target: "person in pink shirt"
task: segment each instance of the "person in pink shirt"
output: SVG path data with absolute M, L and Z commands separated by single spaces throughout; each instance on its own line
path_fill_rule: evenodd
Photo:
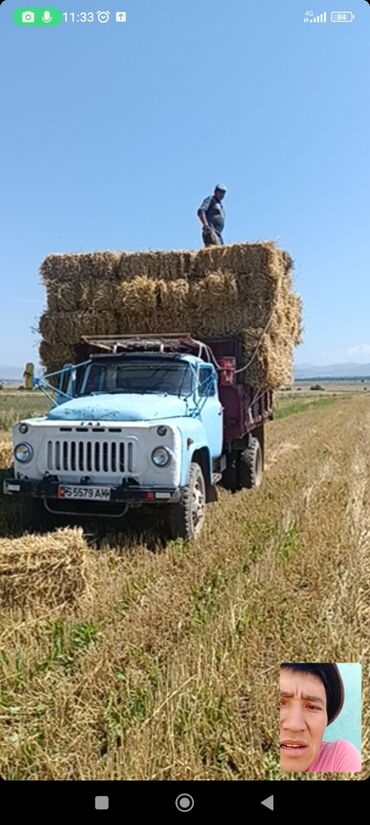
M 330 663 L 315 664 L 283 663 L 280 668 L 280 766 L 282 771 L 351 773 L 361 771 L 361 756 L 353 744 L 342 739 L 332 742 L 323 742 L 322 739 L 326 728 L 341 712 L 344 702 L 344 685 L 337 665 Z

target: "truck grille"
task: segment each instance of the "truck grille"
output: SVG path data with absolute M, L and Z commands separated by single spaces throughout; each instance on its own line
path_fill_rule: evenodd
M 129 441 L 121 442 L 112 441 L 72 440 L 48 440 L 47 445 L 47 471 L 63 471 L 87 474 L 91 473 L 124 474 L 134 474 L 134 459 L 133 442 Z

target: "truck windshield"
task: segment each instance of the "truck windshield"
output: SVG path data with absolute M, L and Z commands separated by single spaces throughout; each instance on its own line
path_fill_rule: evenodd
M 167 364 L 157 361 L 141 361 L 135 360 L 117 364 L 93 363 L 89 369 L 86 383 L 81 394 L 86 395 L 94 393 L 163 393 L 186 396 L 192 394 L 193 384 L 192 372 L 188 363 L 173 363 Z

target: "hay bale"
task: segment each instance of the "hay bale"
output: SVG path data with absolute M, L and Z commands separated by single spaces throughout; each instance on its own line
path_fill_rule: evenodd
M 75 360 L 74 355 L 74 349 L 73 342 L 68 342 L 63 339 L 58 342 L 54 340 L 49 341 L 45 340 L 40 341 L 39 354 L 41 363 L 45 368 L 48 373 L 58 371 L 63 364 L 71 363 Z
M 86 589 L 85 558 L 86 547 L 81 529 L 70 529 L 66 528 L 44 535 L 27 535 L 14 539 L 0 539 L 0 609 L 27 608 L 38 605 L 51 607 L 74 604 Z
M 300 297 L 292 292 L 292 260 L 286 252 L 277 248 L 273 242 L 247 244 L 236 244 L 193 251 L 151 251 L 140 253 L 102 253 L 50 256 L 43 264 L 41 270 L 47 290 L 55 289 L 54 299 L 40 320 L 40 330 L 43 340 L 40 350 L 41 361 L 49 371 L 74 359 L 74 348 L 84 334 L 106 335 L 187 330 L 197 337 L 212 337 L 224 335 L 241 335 L 245 353 L 255 352 L 253 365 L 242 374 L 246 384 L 258 381 L 257 385 L 275 389 L 290 380 L 293 346 L 301 342 L 302 332 L 301 320 L 302 304 Z M 65 298 L 67 284 L 73 284 L 71 295 Z M 57 285 L 64 287 L 55 299 Z
M 46 287 L 49 284 L 56 283 L 76 281 L 93 276 L 98 280 L 100 279 L 113 280 L 117 275 L 119 266 L 122 258 L 127 253 L 111 251 L 107 250 L 88 253 L 53 254 L 45 258 L 40 267 L 40 271 L 43 282 Z
M 247 382 L 257 389 L 261 389 L 265 387 L 276 389 L 285 384 L 291 383 L 293 379 L 293 353 L 291 343 L 280 337 L 276 338 L 274 334 L 264 333 L 263 328 L 251 329 L 242 336 L 243 352 L 243 360 L 245 364 L 250 363 L 246 372 L 248 378 Z
M 119 316 L 113 310 L 101 312 L 88 311 L 84 312 L 77 311 L 68 313 L 60 312 L 54 313 L 46 312 L 40 317 L 39 328 L 44 340 L 40 343 L 40 360 L 48 372 L 56 371 L 64 364 L 71 363 L 75 361 L 74 345 L 80 341 L 82 335 L 93 335 L 118 334 L 121 330 Z
M 187 251 L 148 251 L 137 253 L 129 253 L 122 257 L 119 266 L 119 277 L 120 281 L 124 281 L 139 277 L 144 278 L 148 278 L 156 280 L 161 279 L 174 279 L 187 277 L 191 270 L 193 263 L 194 257 L 196 253 Z
M 0 442 L 0 469 L 6 469 L 10 467 L 12 463 L 13 458 L 12 449 L 12 444 L 7 442 Z
M 117 293 L 117 284 L 113 281 L 105 281 L 104 280 L 97 281 L 93 278 L 89 277 L 82 282 L 78 298 L 78 302 L 76 302 L 75 309 L 79 309 L 82 311 L 89 311 L 95 314 L 96 313 L 107 311 L 111 312 L 113 308 L 117 305 L 118 298 Z
M 51 281 L 46 285 L 47 305 L 50 312 L 56 312 L 61 311 L 66 312 L 75 310 L 79 302 L 80 284 L 78 280 L 73 280 L 65 282 Z
M 220 247 L 214 246 L 201 249 L 195 254 L 191 276 L 204 276 L 218 269 L 225 271 L 232 271 L 244 275 L 253 272 L 257 280 L 262 273 L 268 273 L 270 277 L 278 278 L 284 273 L 290 273 L 293 263 L 288 253 L 277 248 L 273 242 L 265 242 L 263 243 L 239 244 L 231 244 Z

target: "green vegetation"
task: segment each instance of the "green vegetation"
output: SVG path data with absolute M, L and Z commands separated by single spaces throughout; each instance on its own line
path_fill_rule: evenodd
M 289 399 L 279 399 L 276 405 L 274 416 L 275 419 L 279 419 L 284 418 L 293 414 L 304 412 L 310 408 L 315 407 L 324 407 L 335 402 L 339 396 L 330 395 L 332 396 L 322 396 L 318 398 L 305 397 L 299 400 Z

